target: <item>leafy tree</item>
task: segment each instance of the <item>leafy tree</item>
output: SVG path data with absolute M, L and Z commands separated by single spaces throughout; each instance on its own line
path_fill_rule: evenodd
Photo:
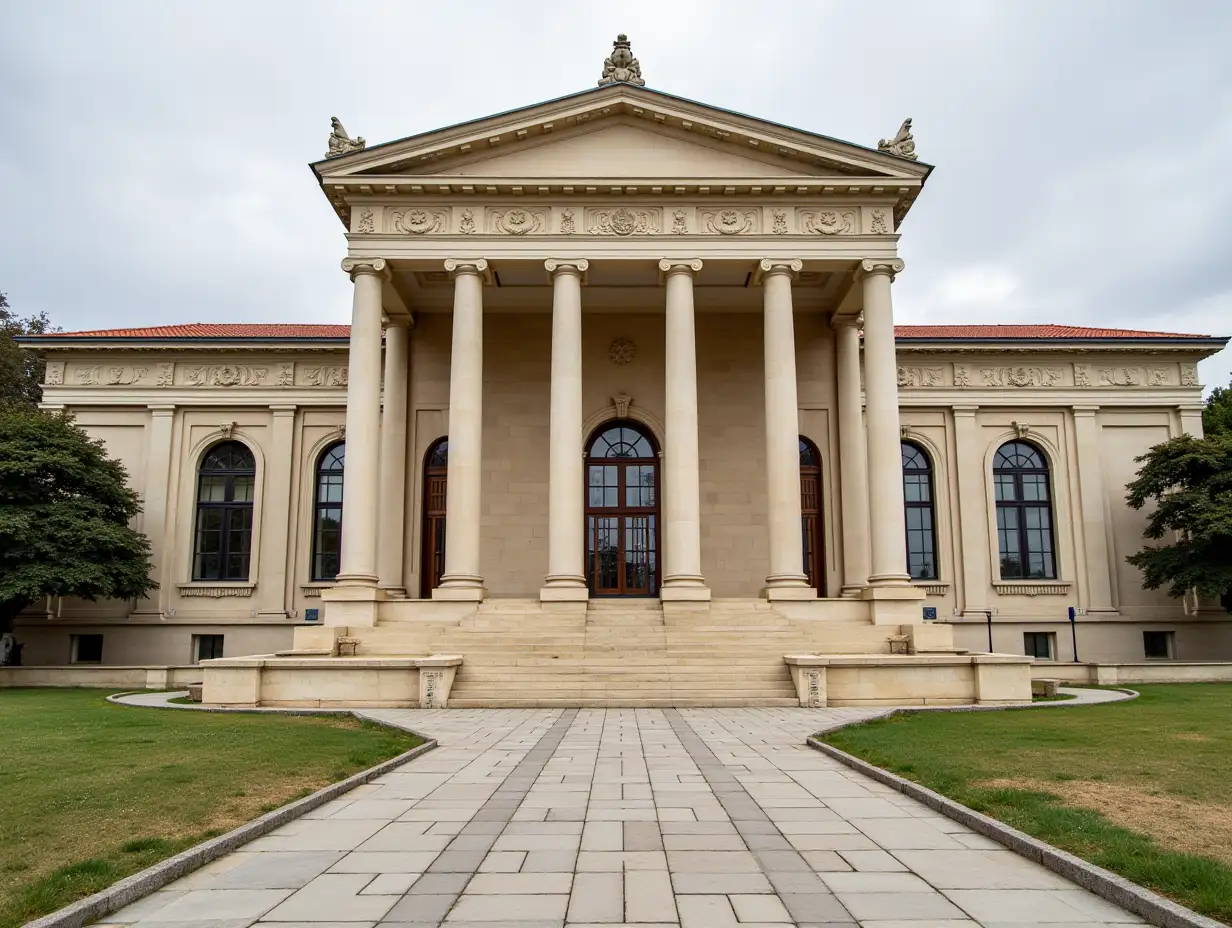
M 1144 587 L 1154 590 L 1168 583 L 1170 596 L 1181 598 L 1190 588 L 1215 599 L 1232 591 L 1232 431 L 1216 432 L 1203 440 L 1187 434 L 1155 446 L 1135 460 L 1143 464 L 1135 480 L 1127 485 L 1127 502 L 1133 509 L 1141 509 L 1150 501 L 1156 502 L 1144 533 L 1147 538 L 1157 540 L 1176 532 L 1177 539 L 1166 545 L 1147 546 L 1126 560 L 1143 571 Z
M 48 596 L 132 599 L 158 588 L 149 577 L 150 542 L 128 524 L 142 510 L 138 496 L 127 484 L 127 472 L 121 463 L 108 457 L 103 442 L 92 439 L 65 414 L 54 414 L 19 405 L 0 406 L 0 632 L 9 630 L 17 613 Z
M 1232 384 L 1227 388 L 1215 387 L 1206 403 L 1203 413 L 1203 426 L 1204 432 L 1207 436 L 1232 433 Z
M 16 405 L 35 406 L 41 399 L 41 383 L 45 366 L 43 361 L 30 352 L 23 349 L 14 341 L 14 336 L 43 334 L 51 330 L 50 322 L 45 313 L 22 319 L 10 308 L 6 295 L 0 292 L 0 406 Z

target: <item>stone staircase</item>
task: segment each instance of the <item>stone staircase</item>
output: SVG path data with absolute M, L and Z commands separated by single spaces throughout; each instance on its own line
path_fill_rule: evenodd
M 889 653 L 889 637 L 899 633 L 898 626 L 874 626 L 866 622 L 790 618 L 774 606 L 760 600 L 717 600 L 710 604 L 672 605 L 666 614 L 658 600 L 591 601 L 585 611 L 574 605 L 541 604 L 530 600 L 489 600 L 461 619 L 437 619 L 404 611 L 382 618 L 376 627 L 350 630 L 359 639 L 358 654 L 366 656 L 448 653 L 465 657 L 448 700 L 451 707 L 658 706 L 791 706 L 799 704 L 784 657 L 785 653 L 862 654 Z

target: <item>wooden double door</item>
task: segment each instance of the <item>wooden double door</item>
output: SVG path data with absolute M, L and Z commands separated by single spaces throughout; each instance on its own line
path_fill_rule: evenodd
M 660 527 L 659 458 L 653 439 L 637 422 L 617 421 L 601 427 L 587 445 L 586 472 L 586 543 L 587 581 L 592 596 L 658 596 L 660 581 L 659 538 Z

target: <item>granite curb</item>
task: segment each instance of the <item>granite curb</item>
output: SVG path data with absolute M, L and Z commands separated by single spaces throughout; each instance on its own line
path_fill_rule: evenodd
M 891 773 L 810 736 L 806 741 L 808 746 L 877 781 L 891 787 L 988 838 L 1066 878 L 1106 900 L 1139 916 L 1158 928 L 1227 928 L 1223 923 L 1201 915 L 1113 873 L 1032 837 L 995 819 L 977 812 L 930 789 Z M 833 731 L 862 723 L 855 721 L 833 726 L 825 731 Z
M 365 783 L 403 765 L 437 747 L 436 739 L 426 739 L 423 744 L 279 808 L 215 838 L 210 839 L 128 877 L 99 892 L 47 915 L 26 923 L 22 928 L 80 928 L 151 893 Z M 364 717 L 364 720 L 403 731 L 408 729 Z M 308 712 L 297 712 L 293 714 L 317 714 Z M 164 705 L 147 708 L 169 708 Z

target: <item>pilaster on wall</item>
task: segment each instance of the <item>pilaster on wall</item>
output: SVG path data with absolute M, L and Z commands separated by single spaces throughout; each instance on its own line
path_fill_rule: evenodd
M 1086 565 L 1087 609 L 1090 613 L 1116 614 L 1109 537 L 1109 524 L 1107 519 L 1105 490 L 1101 467 L 1101 427 L 1097 417 L 1098 406 L 1074 406 L 1073 410 L 1076 445 L 1076 462 L 1078 471 L 1082 533 Z
M 977 406 L 953 406 L 959 517 L 959 551 L 962 583 L 959 607 L 964 615 L 982 614 L 988 607 L 990 568 L 988 557 L 988 530 L 983 469 L 984 452 L 979 439 L 979 427 L 976 421 Z
M 137 602 L 134 614 L 155 612 L 165 614 L 169 606 L 169 573 L 167 509 L 170 476 L 172 472 L 172 443 L 175 409 L 173 405 L 149 406 L 150 420 L 148 428 L 147 461 L 145 471 L 145 489 L 141 529 L 149 539 L 151 547 L 151 574 L 160 588 Z
M 293 556 L 289 542 L 296 407 L 292 405 L 270 406 L 272 418 L 270 453 L 266 463 L 263 514 L 265 523 L 259 556 L 261 560 L 258 613 L 262 615 L 278 615 L 285 617 L 289 608 L 287 576 L 289 569 L 294 569 L 289 559 Z

